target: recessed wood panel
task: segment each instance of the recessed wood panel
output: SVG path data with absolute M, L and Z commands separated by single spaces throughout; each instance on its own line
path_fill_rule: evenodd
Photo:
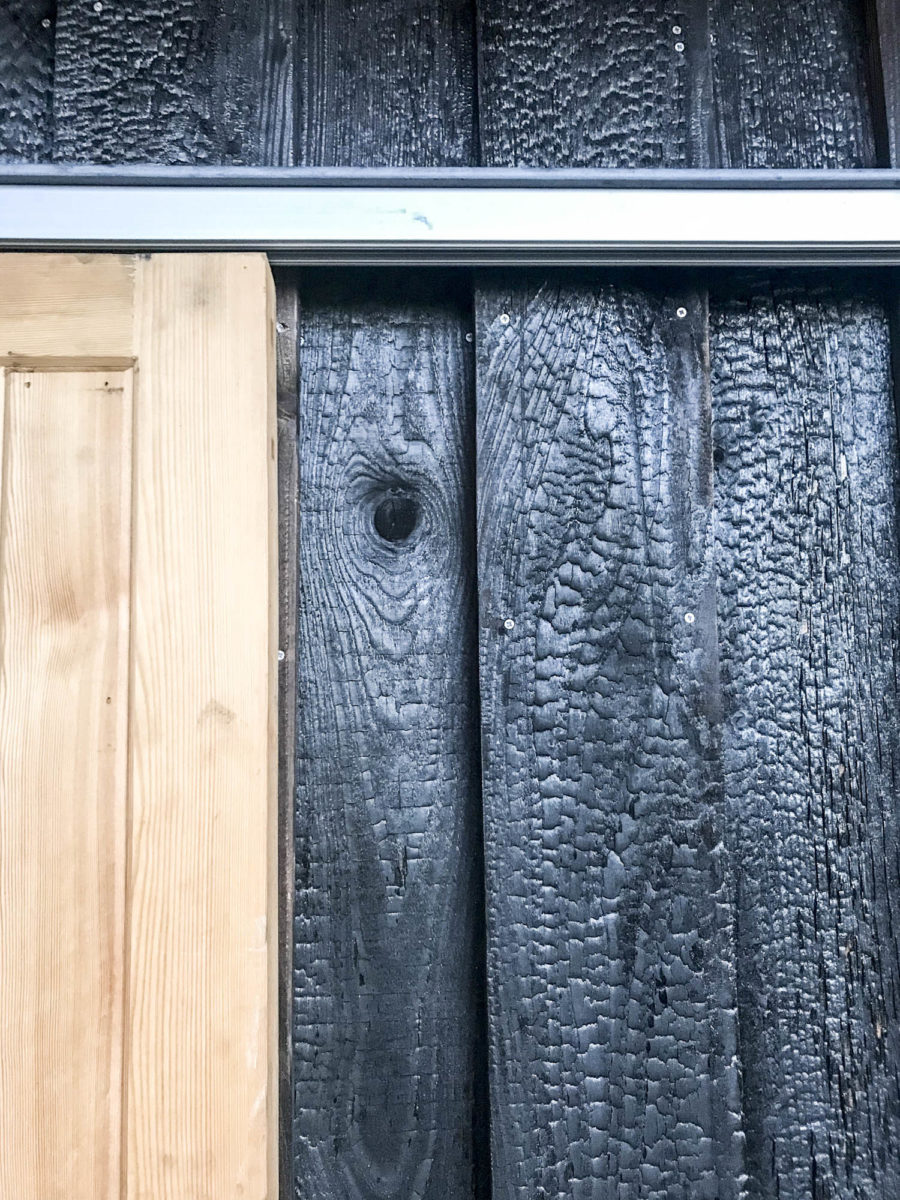
M 129 623 L 132 381 L 128 372 L 8 372 L 0 490 L 0 921 L 0 1189 L 4 1195 L 47 1200 L 119 1198 L 122 1048 Z

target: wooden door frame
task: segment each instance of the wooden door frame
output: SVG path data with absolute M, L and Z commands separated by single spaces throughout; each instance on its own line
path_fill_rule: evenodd
M 95 252 L 264 251 L 274 265 L 579 266 L 778 267 L 900 265 L 900 169 L 853 170 L 503 169 L 466 168 L 412 169 L 0 166 L 0 249 Z

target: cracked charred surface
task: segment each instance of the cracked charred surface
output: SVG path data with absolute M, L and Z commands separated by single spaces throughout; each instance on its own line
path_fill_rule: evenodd
M 462 309 L 433 279 L 395 291 L 304 289 L 301 320 L 299 734 L 294 1017 L 295 1140 L 297 1193 L 307 1199 L 473 1196 L 473 1085 L 478 996 L 475 938 L 481 894 L 474 653 L 472 416 Z
M 470 0 L 304 0 L 301 5 L 299 85 L 300 161 L 309 166 L 465 166 L 473 164 L 474 124 L 474 13 Z
M 0 162 L 37 162 L 49 157 L 52 140 L 54 25 L 56 4 L 51 0 L 30 0 L 27 4 L 17 5 L 10 3 L 0 5 Z
M 723 767 L 729 806 L 729 841 L 738 869 L 738 936 L 744 1111 L 751 1195 L 791 1200 L 900 1194 L 900 970 L 898 866 L 898 637 L 900 626 L 895 417 L 891 399 L 888 328 L 882 304 L 861 294 L 812 288 L 736 292 L 716 299 L 711 324 L 712 387 L 716 454 L 716 537 L 724 724 Z
M 293 160 L 293 52 L 295 15 L 290 0 L 261 0 L 249 5 L 240 0 L 113 0 L 98 4 L 76 0 L 59 0 L 55 102 L 55 157 L 62 162 L 157 162 L 181 164 L 290 164 Z
M 625 286 L 561 283 L 526 293 L 482 290 L 478 309 L 481 646 L 494 1140 L 495 1195 L 525 1197 L 727 1197 L 740 1195 L 741 1151 L 731 895 L 723 837 L 708 395 L 695 367 L 705 348 L 694 343 L 691 322 L 678 320 L 672 298 Z

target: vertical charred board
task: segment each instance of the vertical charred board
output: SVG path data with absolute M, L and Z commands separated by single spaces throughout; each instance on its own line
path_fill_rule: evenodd
M 750 1196 L 794 1200 L 900 1195 L 900 896 L 898 888 L 898 646 L 900 605 L 895 418 L 891 398 L 887 323 L 880 305 L 857 294 L 807 289 L 721 296 L 713 310 L 711 340 L 716 469 L 719 612 L 724 707 L 724 768 L 739 875 L 741 1037 Z
M 392 280 L 363 273 L 331 289 L 302 274 L 300 374 L 300 575 L 297 856 L 295 917 L 294 1086 L 295 1190 L 299 1200 L 435 1200 L 485 1196 L 489 1187 L 483 1070 L 483 890 L 478 766 L 474 514 L 474 446 L 470 301 L 437 275 Z M 473 14 L 468 0 L 404 1 L 305 0 L 300 9 L 300 161 L 308 165 L 447 166 L 475 163 Z
M 709 0 L 715 101 L 721 166 L 750 168 L 821 167 L 855 168 L 875 165 L 875 135 L 867 63 L 864 11 L 860 0 L 795 0 L 788 5 L 772 0 Z
M 633 286 L 519 278 L 484 283 L 477 300 L 477 374 L 481 675 L 488 915 L 493 1172 L 495 1196 L 608 1200 L 633 1195 L 671 1200 L 739 1196 L 742 1166 L 733 949 L 732 883 L 725 851 L 712 547 L 711 451 L 705 297 L 688 281 L 677 296 Z M 483 162 L 493 165 L 688 166 L 714 161 L 705 4 L 552 5 L 480 0 L 480 97 Z
M 297 1194 L 305 1200 L 472 1197 L 474 1193 L 472 1135 L 476 968 L 472 936 L 478 925 L 480 859 L 474 669 L 472 420 L 463 312 L 438 278 L 420 282 L 304 286 L 301 323 L 300 462 L 299 793 L 295 922 L 295 1129 Z
M 0 162 L 40 162 L 51 156 L 52 120 L 55 0 L 9 0 L 0 5 Z
M 301 163 L 319 166 L 464 166 L 474 164 L 474 20 L 471 0 L 302 0 L 300 30 Z
M 882 165 L 900 166 L 900 0 L 867 0 L 867 10 L 870 16 L 869 35 L 875 44 L 873 56 L 880 78 L 874 85 L 880 92 L 886 128 L 886 153 Z
M 59 161 L 262 164 L 289 165 L 293 160 L 294 129 L 293 54 L 295 14 L 292 0 L 125 0 L 58 0 L 55 100 L 55 154 Z
M 529 293 L 482 290 L 478 315 L 479 530 L 482 688 L 489 911 L 489 960 L 495 1196 L 724 1198 L 740 1196 L 741 1148 L 729 878 L 725 862 L 716 655 L 708 395 L 692 330 L 705 314 L 677 317 L 675 299 L 632 288 L 566 283 Z
M 884 308 L 862 292 L 799 288 L 790 293 L 750 281 L 712 301 L 713 432 L 717 446 L 716 506 L 724 776 L 729 808 L 728 841 L 735 865 L 739 1019 L 749 1196 L 772 1200 L 829 1200 L 898 1193 L 898 1125 L 897 958 L 896 724 L 897 579 L 894 423 Z M 717 6 L 714 58 L 717 99 L 727 165 L 782 167 L 875 166 L 876 105 L 866 83 L 863 6 L 840 0 L 813 3 Z
M 499 166 L 577 167 L 709 166 L 706 126 L 710 112 L 707 77 L 702 60 L 705 41 L 695 62 L 694 49 L 705 26 L 705 3 L 693 0 L 675 6 L 668 0 L 628 0 L 624 3 L 583 3 L 571 0 L 479 0 L 479 118 L 483 165 Z M 686 9 L 698 36 L 690 51 L 672 25 L 686 20 Z

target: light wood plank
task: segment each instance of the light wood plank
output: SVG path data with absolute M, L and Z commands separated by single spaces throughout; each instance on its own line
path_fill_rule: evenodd
M 130 374 L 24 372 L 7 374 L 0 537 L 0 932 L 0 1194 L 25 1200 L 119 1200 L 120 1169 L 124 922 L 123 918 L 127 748 L 132 391 Z
M 133 356 L 132 321 L 134 276 L 136 260 L 131 256 L 5 253 L 2 260 L 2 286 L 0 290 L 0 361 L 47 356 L 94 358 L 101 362 Z
M 275 517 L 274 362 L 271 280 L 263 256 L 182 256 L 144 260 L 138 279 L 135 329 L 142 396 L 136 435 L 133 655 L 132 804 L 127 1100 L 127 1194 L 130 1200 L 256 1200 L 276 1193 L 274 1008 L 276 953 L 269 953 L 268 913 L 275 913 L 274 784 Z

